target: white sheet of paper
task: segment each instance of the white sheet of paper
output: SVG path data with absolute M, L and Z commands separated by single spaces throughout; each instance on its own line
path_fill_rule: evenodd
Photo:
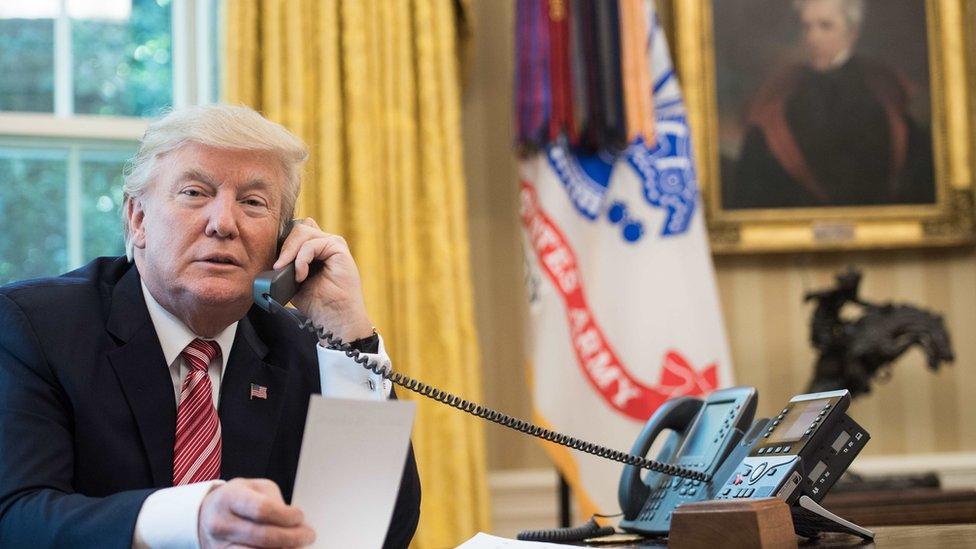
M 375 401 L 336 399 L 313 395 L 310 402 L 292 502 L 304 511 L 305 520 L 317 533 L 313 547 L 347 547 L 380 548 L 389 526 L 406 458 L 416 405 L 409 401 Z
M 538 542 L 522 541 L 499 537 L 481 532 L 455 548 L 458 549 L 538 549 L 555 548 L 566 549 L 566 545 Z

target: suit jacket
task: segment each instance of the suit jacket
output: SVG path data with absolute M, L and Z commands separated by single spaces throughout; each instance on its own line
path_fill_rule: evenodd
M 130 547 L 136 519 L 145 498 L 156 489 L 172 486 L 176 410 L 170 374 L 143 297 L 137 269 L 123 258 L 100 258 L 80 269 L 56 278 L 21 282 L 0 288 L 0 547 Z M 314 336 L 298 329 L 291 320 L 253 308 L 240 322 L 222 379 L 219 411 L 222 429 L 222 478 L 259 477 L 274 480 L 290 502 L 310 393 L 321 392 Z M 419 518 L 420 485 L 412 448 L 409 453 L 385 547 L 407 547 Z M 268 399 L 248 399 L 251 382 L 268 387 Z

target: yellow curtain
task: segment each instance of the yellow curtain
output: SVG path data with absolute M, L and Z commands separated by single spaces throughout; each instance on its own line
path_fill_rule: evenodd
M 474 325 L 461 148 L 455 5 L 451 0 L 227 0 L 226 9 L 224 100 L 249 105 L 292 130 L 309 144 L 312 152 L 298 206 L 300 215 L 314 217 L 325 230 L 346 236 L 361 270 L 370 317 L 383 335 L 395 369 L 470 399 L 481 400 L 480 367 Z M 453 546 L 489 525 L 482 424 L 477 419 L 421 398 L 413 437 L 423 488 L 422 516 L 413 547 L 425 548 Z M 400 397 L 414 398 L 401 389 Z

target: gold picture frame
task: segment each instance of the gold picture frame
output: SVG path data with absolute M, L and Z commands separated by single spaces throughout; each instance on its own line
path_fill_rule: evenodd
M 936 184 L 934 201 L 924 204 L 796 207 L 731 209 L 722 207 L 719 141 L 719 121 L 712 2 L 725 0 L 673 0 L 664 4 L 662 19 L 672 33 L 675 65 L 683 88 L 697 159 L 699 177 L 713 253 L 717 254 L 968 245 L 974 242 L 974 175 L 976 171 L 976 59 L 976 0 L 926 0 L 924 5 L 931 102 L 932 161 Z M 744 34 L 758 29 L 742 29 Z

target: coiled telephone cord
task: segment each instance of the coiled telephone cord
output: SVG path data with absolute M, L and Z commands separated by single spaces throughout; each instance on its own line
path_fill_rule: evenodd
M 389 366 L 373 362 L 329 331 L 317 326 L 309 319 L 300 317 L 296 312 L 283 306 L 271 297 L 266 295 L 271 306 L 270 311 L 280 310 L 288 314 L 298 322 L 300 328 L 307 330 L 326 342 L 329 348 L 341 352 L 368 370 L 401 387 L 446 405 L 483 419 L 532 436 L 582 452 L 625 464 L 667 475 L 706 482 L 710 480 L 710 476 L 701 472 L 633 455 L 572 437 L 533 424 L 449 393 L 398 372 L 394 372 Z
M 563 543 L 576 542 L 581 542 L 590 538 L 597 538 L 611 535 L 615 533 L 615 528 L 609 526 L 601 527 L 593 517 L 588 522 L 581 526 L 543 530 L 529 530 L 517 532 L 517 540 L 525 541 Z

